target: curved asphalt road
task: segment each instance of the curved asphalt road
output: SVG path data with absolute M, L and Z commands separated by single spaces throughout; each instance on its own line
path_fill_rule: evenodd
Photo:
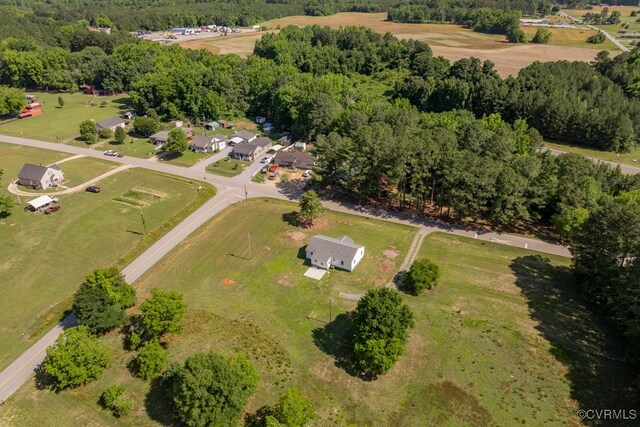
M 298 193 L 282 194 L 278 189 L 250 182 L 245 174 L 232 178 L 226 178 L 206 173 L 199 168 L 186 168 L 132 157 L 110 158 L 114 162 L 170 174 L 214 185 L 217 189 L 216 195 L 166 234 L 126 267 L 122 270 L 128 283 L 134 282 L 195 230 L 207 221 L 230 205 L 241 201 L 245 198 L 267 197 L 288 200 L 296 200 Z M 323 205 L 332 210 L 409 225 L 424 229 L 427 233 L 438 231 L 532 250 L 555 255 L 572 256 L 566 247 L 538 240 L 475 229 L 448 225 L 425 219 L 419 219 L 403 214 L 391 213 L 383 210 L 357 206 L 352 204 L 325 200 Z M 34 372 L 44 359 L 47 349 L 65 329 L 75 324 L 75 318 L 71 315 L 51 330 L 3 371 L 0 374 L 0 404 L 4 401 L 32 376 Z M 91 149 L 16 137 L 0 136 L 0 140 L 8 143 L 104 159 L 103 152 Z

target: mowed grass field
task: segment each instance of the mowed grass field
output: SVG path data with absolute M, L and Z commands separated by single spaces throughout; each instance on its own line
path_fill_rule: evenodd
M 135 284 L 140 301 L 155 287 L 183 291 L 189 310 L 184 333 L 167 337 L 171 360 L 182 361 L 194 352 L 212 350 L 228 355 L 241 350 L 254 362 L 262 378 L 256 394 L 249 403 L 247 415 L 266 405 L 273 405 L 281 389 L 294 386 L 310 399 L 319 417 L 313 426 L 366 425 L 420 426 L 429 425 L 578 425 L 575 410 L 601 397 L 606 405 L 612 395 L 636 398 L 627 388 L 626 371 L 613 350 L 617 347 L 603 338 L 604 330 L 576 295 L 568 258 L 543 257 L 533 252 L 436 233 L 427 237 L 420 252 L 440 265 L 442 276 L 439 287 L 418 297 L 403 296 L 415 315 L 416 326 L 411 332 L 407 350 L 393 370 L 375 381 L 362 381 L 337 364 L 334 355 L 343 353 L 349 332 L 348 313 L 356 303 L 339 297 L 339 292 L 358 293 L 387 282 L 399 266 L 415 233 L 412 228 L 331 212 L 312 230 L 299 229 L 284 222 L 282 216 L 296 209 L 294 204 L 268 200 L 256 200 L 233 206 L 207 224 Z M 150 384 L 131 377 L 126 366 L 136 354 L 123 352 L 121 335 L 113 333 L 102 339 L 112 347 L 114 361 L 99 381 L 76 390 L 58 393 L 37 390 L 32 382 L 24 386 L 1 410 L 0 415 L 8 425 L 112 425 L 117 421 L 97 405 L 98 396 L 110 383 L 124 384 L 136 403 L 133 415 L 118 421 L 118 425 L 172 425 L 169 409 Z M 319 282 L 302 277 L 306 267 L 300 251 L 316 232 L 334 236 L 345 233 L 366 246 L 366 257 L 353 273 L 332 271 Z M 585 351 L 586 364 L 578 366 L 577 350 Z M 253 245 L 249 257 L 248 232 Z
M 529 65 L 536 60 L 547 61 L 563 60 L 592 61 L 599 50 L 615 50 L 615 46 L 609 41 L 601 45 L 596 46 L 586 43 L 586 39 L 595 32 L 587 30 L 553 29 L 550 44 L 544 45 L 529 44 L 525 45 L 515 45 L 507 43 L 504 36 L 479 33 L 459 25 L 395 23 L 386 21 L 386 13 L 339 13 L 335 15 L 321 17 L 301 16 L 286 17 L 265 22 L 261 24 L 273 31 L 288 25 L 327 25 L 333 28 L 338 28 L 351 25 L 364 26 L 382 34 L 389 32 L 402 39 L 410 38 L 424 41 L 430 45 L 435 54 L 453 61 L 474 56 L 484 60 L 492 60 L 496 65 L 496 69 L 504 76 L 517 74 L 519 70 Z M 255 43 L 264 33 L 257 32 L 245 34 L 190 41 L 179 43 L 184 47 L 196 49 L 205 48 L 215 53 L 224 54 L 234 53 L 243 56 L 251 54 Z M 523 27 L 527 35 L 532 31 L 530 27 Z
M 99 121 L 115 115 L 119 115 L 128 110 L 127 104 L 128 96 L 124 95 L 95 97 L 79 93 L 69 94 L 65 93 L 28 92 L 38 97 L 38 101 L 43 105 L 43 115 L 24 119 L 11 119 L 0 121 L 0 134 L 45 140 L 55 142 L 72 138 L 78 135 L 80 123 L 85 120 L 92 120 Z M 64 107 L 60 108 L 57 100 L 60 95 L 65 102 Z M 106 102 L 106 106 L 101 106 L 102 102 Z
M 52 215 L 24 212 L 23 207 L 29 197 L 22 196 L 23 205 L 15 206 L 10 216 L 0 220 L 0 309 L 0 369 L 4 368 L 41 335 L 69 306 L 69 298 L 81 283 L 83 277 L 94 269 L 111 266 L 124 258 L 128 260 L 162 234 L 172 225 L 206 200 L 212 192 L 197 192 L 197 184 L 142 170 L 131 169 L 111 176 L 99 182 L 102 192 L 98 194 L 82 192 L 59 196 L 61 210 Z M 25 162 L 48 164 L 65 157 L 58 153 L 0 143 L 1 167 L 5 172 L 0 183 L 0 193 L 5 193 L 8 184 Z M 149 235 L 144 236 L 139 206 L 113 201 L 135 187 L 140 187 L 162 193 L 155 203 L 143 209 Z M 69 160 L 69 166 L 82 161 L 83 165 L 74 172 L 78 179 L 89 177 L 88 165 L 84 159 Z

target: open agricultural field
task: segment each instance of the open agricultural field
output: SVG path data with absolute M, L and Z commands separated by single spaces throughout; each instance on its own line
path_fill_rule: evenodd
M 640 6 L 608 6 L 609 12 L 617 11 L 621 11 L 620 24 L 614 25 L 602 25 L 598 26 L 613 36 L 617 36 L 622 24 L 626 23 L 630 26 L 626 30 L 631 33 L 640 33 L 640 22 L 637 22 L 640 16 L 631 17 L 630 15 L 632 11 L 636 11 L 640 14 Z M 605 6 L 595 6 L 591 9 L 587 10 L 582 9 L 582 10 L 577 9 L 563 10 L 563 12 L 571 16 L 581 19 L 587 13 L 601 13 Z M 632 42 L 638 41 L 637 39 L 621 38 L 617 38 L 620 42 L 629 47 L 633 47 Z
M 124 259 L 129 260 L 165 232 L 174 224 L 210 197 L 210 192 L 197 191 L 198 184 L 143 170 L 131 169 L 111 176 L 99 182 L 102 192 L 98 194 L 82 192 L 59 196 L 61 210 L 49 216 L 39 213 L 24 212 L 23 205 L 15 206 L 10 216 L 0 220 L 0 304 L 0 369 L 5 367 L 38 338 L 69 306 L 69 298 L 81 282 L 83 277 L 96 268 L 113 265 Z M 1 193 L 5 193 L 8 184 L 25 162 L 49 164 L 66 156 L 57 153 L 0 143 L 1 166 L 5 172 L 0 183 Z M 113 200 L 124 195 L 136 186 L 161 195 L 143 207 L 148 233 L 145 237 L 138 204 Z M 79 167 L 70 174 L 79 180 L 90 176 L 86 159 L 75 159 L 68 162 L 69 167 L 74 164 Z M 22 196 L 23 203 L 31 198 Z
M 127 104 L 128 96 L 124 95 L 95 97 L 78 92 L 73 94 L 63 93 L 28 92 L 38 97 L 38 102 L 42 103 L 44 114 L 40 116 L 23 119 L 10 119 L 0 121 L 0 133 L 15 136 L 32 138 L 55 142 L 72 138 L 78 135 L 80 123 L 85 120 L 92 120 L 99 121 L 112 116 L 121 114 L 128 109 Z M 64 99 L 64 107 L 60 108 L 58 104 L 58 95 Z
M 397 38 L 412 38 L 427 42 L 432 48 L 435 55 L 442 56 L 452 61 L 473 56 L 496 63 L 497 70 L 503 75 L 513 75 L 536 60 L 545 61 L 563 60 L 592 61 L 599 50 L 616 48 L 610 41 L 596 47 L 585 42 L 587 37 L 594 33 L 588 30 L 552 29 L 553 35 L 549 45 L 512 45 L 506 42 L 504 36 L 479 33 L 459 25 L 397 23 L 386 21 L 386 13 L 340 13 L 335 15 L 321 17 L 301 16 L 286 17 L 265 22 L 261 24 L 274 31 L 288 25 L 327 25 L 334 28 L 355 25 L 368 27 L 380 33 L 392 32 Z M 234 53 L 244 56 L 251 54 L 256 40 L 265 33 L 250 33 L 236 36 L 219 37 L 208 40 L 200 40 L 182 43 L 183 47 L 198 49 L 203 48 L 222 54 Z M 529 27 L 524 31 L 531 31 Z
M 401 426 L 446 425 L 578 425 L 575 411 L 591 400 L 616 395 L 634 397 L 625 387 L 629 384 L 613 343 L 602 342 L 602 328 L 576 295 L 568 258 L 542 257 L 533 252 L 435 233 L 425 239 L 421 254 L 434 260 L 443 271 L 439 287 L 418 297 L 404 296 L 416 319 L 405 354 L 391 372 L 375 381 L 362 381 L 335 359 L 348 355 L 349 317 L 343 314 L 355 308 L 355 302 L 339 298 L 339 292 L 358 293 L 387 282 L 404 257 L 415 230 L 407 227 L 331 212 L 312 229 L 299 229 L 282 220 L 296 205 L 267 199 L 232 206 L 206 225 L 165 258 L 162 264 L 135 283 L 140 299 L 146 298 L 153 287 L 183 291 L 189 310 L 184 333 L 167 337 L 171 360 L 181 361 L 196 351 L 213 350 L 228 355 L 241 350 L 254 362 L 262 378 L 247 414 L 275 402 L 279 389 L 295 386 L 311 400 L 319 417 L 312 425 L 388 425 Z M 117 422 L 121 425 L 169 425 L 173 422 L 155 387 L 131 377 L 126 367 L 135 354 L 123 352 L 121 336 L 116 331 L 104 338 L 115 353 L 110 367 L 99 381 L 74 391 L 58 393 L 36 390 L 34 382 L 24 386 L 0 412 L 7 425 L 78 425 L 111 425 L 116 421 L 96 404 L 99 394 L 111 383 L 123 384 L 135 401 L 134 414 Z M 306 268 L 301 249 L 316 232 L 332 236 L 346 233 L 367 247 L 364 260 L 353 273 L 332 271 L 319 282 L 301 276 Z M 596 370 L 576 371 L 576 345 L 581 348 Z M 602 375 L 606 391 L 589 395 L 594 375 Z M 247 233 L 251 233 L 252 250 L 250 255 Z

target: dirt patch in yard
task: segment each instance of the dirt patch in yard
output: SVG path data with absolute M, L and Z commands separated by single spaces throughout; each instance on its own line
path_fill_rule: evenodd
M 378 268 L 381 273 L 387 273 L 391 272 L 394 264 L 392 260 L 391 260 L 387 258 L 381 260 L 378 264 Z
M 231 278 L 224 278 L 222 281 L 223 286 L 231 286 L 235 285 L 236 282 Z
M 317 231 L 328 229 L 330 225 L 329 220 L 327 217 L 322 217 L 314 220 L 313 226 L 310 227 L 310 230 Z
M 391 260 L 396 259 L 399 255 L 400 254 L 397 250 L 389 249 L 384 249 L 383 252 L 384 257 Z
M 295 242 L 300 242 L 305 240 L 306 239 L 306 235 L 303 232 L 297 231 L 293 232 L 290 232 L 289 235 L 290 239 Z

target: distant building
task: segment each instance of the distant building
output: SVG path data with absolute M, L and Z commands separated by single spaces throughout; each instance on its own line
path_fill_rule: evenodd
M 216 134 L 212 136 L 203 136 L 199 135 L 193 137 L 190 145 L 190 149 L 195 152 L 211 152 L 220 151 L 227 147 L 227 137 L 220 134 Z
M 164 130 L 156 133 L 150 136 L 149 138 L 152 143 L 159 147 L 163 145 L 168 141 L 169 131 Z M 190 128 L 179 127 L 176 129 L 179 129 L 185 133 L 187 137 L 191 140 L 192 136 L 192 129 Z
M 352 271 L 363 258 L 365 247 L 354 243 L 353 240 L 346 236 L 342 236 L 337 238 L 333 238 L 321 235 L 315 235 L 305 249 L 306 258 L 311 260 L 311 264 L 316 267 L 329 270 L 331 267 L 349 271 Z
M 296 168 L 307 169 L 312 169 L 315 164 L 315 160 L 307 152 L 297 151 L 278 151 L 275 156 L 274 161 L 277 164 L 282 167 Z
M 38 189 L 46 189 L 59 186 L 64 180 L 64 175 L 58 165 L 43 166 L 26 163 L 19 172 L 18 177 L 18 183 L 22 185 Z
M 114 116 L 96 123 L 96 127 L 98 131 L 106 129 L 111 130 L 113 133 L 118 127 L 123 128 L 127 127 L 126 126 L 126 120 L 118 116 Z
M 24 107 L 18 115 L 19 119 L 30 117 L 42 115 L 43 113 L 41 104 L 37 102 L 31 102 Z

